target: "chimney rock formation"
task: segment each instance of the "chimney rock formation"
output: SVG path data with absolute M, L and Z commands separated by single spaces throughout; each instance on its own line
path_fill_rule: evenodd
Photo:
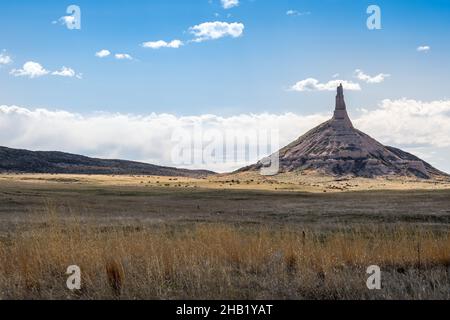
M 378 176 L 411 176 L 426 179 L 447 175 L 411 154 L 392 147 L 386 147 L 361 131 L 355 129 L 348 115 L 344 98 L 344 93 L 342 85 L 337 88 L 336 105 L 333 118 L 311 130 L 295 141 L 279 151 L 280 167 L 280 173 L 300 171 L 312 171 L 326 175 L 363 177 L 372 178 Z M 263 163 L 259 162 L 252 166 L 241 169 L 239 172 L 254 171 L 261 169 Z

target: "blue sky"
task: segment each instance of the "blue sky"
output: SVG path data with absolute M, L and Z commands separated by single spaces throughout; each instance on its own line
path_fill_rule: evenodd
M 298 81 L 311 77 L 327 83 L 337 72 L 340 79 L 355 81 L 354 69 L 361 69 L 370 76 L 386 72 L 392 76 L 382 83 L 373 85 L 364 84 L 362 90 L 348 97 L 353 107 L 374 107 L 380 99 L 405 97 L 424 100 L 448 98 L 450 67 L 448 60 L 450 23 L 450 1 L 376 1 L 382 11 L 382 30 L 369 31 L 366 27 L 366 7 L 373 2 L 348 0 L 299 1 L 273 0 L 241 0 L 239 6 L 224 10 L 219 0 L 125 1 L 20 1 L 0 3 L 0 46 L 15 60 L 13 65 L 0 69 L 0 103 L 64 109 L 77 112 L 106 111 L 139 113 L 168 112 L 183 115 L 210 113 L 227 115 L 243 112 L 309 112 L 326 111 L 330 106 L 330 94 L 322 92 L 291 92 L 286 90 Z M 149 41 L 180 39 L 185 42 L 192 38 L 188 28 L 209 21 L 237 22 L 245 25 L 243 35 L 237 38 L 225 37 L 221 39 L 189 44 L 177 49 L 166 48 L 157 50 L 142 48 L 141 43 Z M 35 79 L 10 76 L 8 67 L 18 68 L 27 61 L 35 61 L 51 71 L 65 65 L 84 75 L 83 79 L 46 77 Z M 77 4 L 82 9 L 82 30 L 71 30 L 51 23 L 64 15 L 69 4 Z M 94 54 L 102 49 L 107 49 L 114 53 L 129 53 L 136 61 L 118 61 L 113 58 L 97 59 Z M 416 48 L 425 45 L 432 47 L 429 53 L 417 52 Z M 299 16 L 287 16 L 288 9 L 306 14 Z
M 450 0 L 380 0 L 376 1 L 354 0 L 239 0 L 237 5 L 226 9 L 220 0 L 151 0 L 145 1 L 105 0 L 53 1 L 19 0 L 0 3 L 0 63 L 0 106 L 19 106 L 31 111 L 41 108 L 50 111 L 59 110 L 85 116 L 99 112 L 130 114 L 141 116 L 166 113 L 178 117 L 210 114 L 227 117 L 243 114 L 286 114 L 307 115 L 328 114 L 333 107 L 335 91 L 326 89 L 339 79 L 358 86 L 357 90 L 345 91 L 350 114 L 359 119 L 363 110 L 376 113 L 384 100 L 399 101 L 404 98 L 420 104 L 438 102 L 445 117 L 450 94 L 450 40 Z M 398 136 L 392 143 L 420 153 L 418 149 L 433 144 L 431 162 L 442 166 L 450 153 L 445 142 L 433 143 L 437 138 L 427 131 L 417 138 L 417 142 L 399 139 L 406 134 L 400 129 L 392 133 Z M 22 136 L 14 140 L 16 145 L 33 148 L 56 148 L 96 155 L 109 156 L 95 148 L 82 150 L 66 145 L 25 142 Z M 73 3 L 81 8 L 81 30 L 70 30 L 59 19 L 66 15 L 66 8 Z M 381 9 L 382 30 L 370 30 L 366 27 L 367 7 L 376 3 Z M 200 41 L 194 31 L 204 30 L 207 22 L 214 24 L 219 23 L 226 29 L 213 40 L 208 32 Z M 184 44 L 176 48 L 144 48 L 142 43 L 161 41 L 168 43 L 176 39 Z M 157 157 L 116 152 L 117 156 L 168 164 Z M 44 72 L 32 78 L 23 70 L 26 62 L 38 63 Z M 383 136 L 379 127 L 367 127 L 368 132 L 378 138 Z M 110 56 L 100 58 L 95 55 L 101 50 L 109 50 Z M 59 76 L 51 73 L 62 72 L 64 66 L 71 76 Z M 114 54 L 127 54 L 133 59 L 117 59 Z M 448 117 L 442 121 L 448 129 Z M 414 118 L 414 110 L 408 115 Z

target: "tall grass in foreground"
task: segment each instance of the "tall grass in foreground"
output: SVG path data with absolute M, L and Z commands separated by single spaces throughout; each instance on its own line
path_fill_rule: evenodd
M 298 228 L 241 227 L 222 225 L 198 225 L 187 227 L 100 227 L 75 221 L 67 222 L 54 217 L 26 231 L 15 233 L 0 239 L 0 298 L 5 299 L 191 299 L 421 299 L 450 299 L 450 233 L 419 230 L 411 227 L 362 226 L 340 231 L 326 232 L 305 230 Z M 375 264 L 382 268 L 382 291 L 369 291 L 366 286 L 366 267 Z M 82 272 L 82 290 L 71 292 L 66 287 L 66 270 L 69 265 L 78 265 Z

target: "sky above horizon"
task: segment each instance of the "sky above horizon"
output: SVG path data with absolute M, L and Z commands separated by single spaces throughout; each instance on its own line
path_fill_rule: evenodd
M 263 123 L 269 125 L 282 119 L 280 144 L 286 143 L 329 116 L 333 109 L 336 83 L 344 82 L 349 113 L 360 127 L 382 142 L 407 149 L 442 169 L 450 171 L 450 62 L 450 1 L 438 0 L 397 1 L 307 0 L 218 0 L 86 1 L 19 0 L 0 4 L 0 145 L 44 150 L 55 149 L 94 156 L 115 157 L 171 165 L 168 155 L 160 152 L 160 143 L 171 135 L 167 132 L 156 135 L 154 127 L 160 131 L 198 121 L 226 125 L 233 120 L 245 127 Z M 368 6 L 374 4 L 381 8 L 381 30 L 368 30 Z M 70 4 L 81 8 L 81 29 L 71 29 L 71 16 L 65 11 Z M 129 134 L 141 141 L 132 147 L 116 131 Z M 228 170 L 236 168 L 225 165 L 207 169 Z M 89 142 L 88 146 L 78 143 L 84 139 Z M 99 129 L 91 129 L 94 123 Z

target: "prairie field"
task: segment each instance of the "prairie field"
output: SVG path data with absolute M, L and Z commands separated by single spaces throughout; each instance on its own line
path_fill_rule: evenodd
M 31 175 L 2 175 L 0 182 L 0 299 L 450 299 L 450 189 L 434 187 L 406 189 L 344 190 L 333 188 L 332 192 L 285 190 L 270 183 L 243 188 L 248 183 L 234 179 L 225 187 L 221 177 L 214 181 L 156 177 L 122 177 Z M 72 265 L 80 266 L 82 283 L 81 290 L 70 291 L 66 286 L 67 268 Z M 369 276 L 366 272 L 371 264 L 381 267 L 382 290 L 369 290 L 365 284 Z

